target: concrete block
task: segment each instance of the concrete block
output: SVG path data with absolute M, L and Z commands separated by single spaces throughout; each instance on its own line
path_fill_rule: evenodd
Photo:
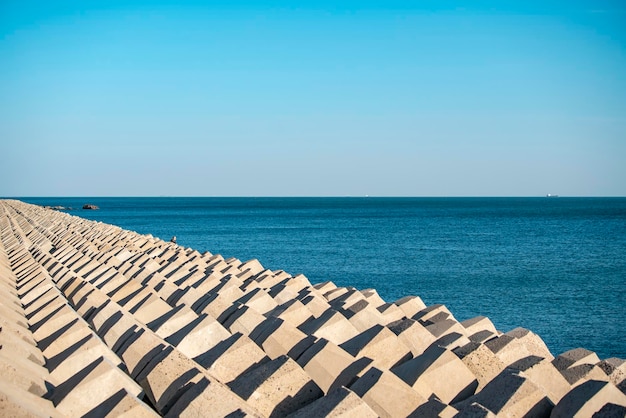
M 618 390 L 615 386 L 610 383 L 605 381 L 589 380 L 575 387 L 563 397 L 559 403 L 555 405 L 552 411 L 551 417 L 557 418 L 574 417 L 591 417 L 609 404 L 626 407 L 626 395 Z
M 176 284 L 180 288 L 189 287 L 196 283 L 205 277 L 204 271 L 199 269 L 194 271 L 189 274 L 178 279 L 174 280 L 174 284 Z
M 78 316 L 68 305 L 64 305 L 48 315 L 35 324 L 30 327 L 33 332 L 33 338 L 37 341 L 41 341 L 52 334 L 59 329 L 70 323 L 71 321 L 76 319 Z
M 147 324 L 156 320 L 169 312 L 173 308 L 153 293 L 143 299 L 144 300 L 134 307 L 130 309 L 130 311 L 136 319 L 144 324 Z
M 192 359 L 206 369 L 210 374 L 214 376 L 222 382 L 227 383 L 232 381 L 250 369 L 269 360 L 269 359 L 260 347 L 254 341 L 240 333 L 237 333 L 220 342 L 204 353 L 198 355 Z
M 140 324 L 131 315 L 124 311 L 116 304 L 109 301 L 93 311 L 85 319 L 90 323 L 92 328 L 96 331 L 97 335 L 101 337 L 109 347 L 114 347 L 120 342 L 119 339 L 123 337 L 130 329 L 135 329 L 140 328 Z
M 47 393 L 46 383 L 49 379 L 48 370 L 41 366 L 36 364 L 24 357 L 18 356 L 6 357 L 11 353 L 5 353 L 4 350 L 0 350 L 0 379 L 7 383 L 39 396 L 41 396 Z
M 456 332 L 452 332 L 450 333 L 446 333 L 437 339 L 434 344 L 438 345 L 445 348 L 449 350 L 453 350 L 464 346 L 472 342 L 466 337 Z
M 223 286 L 223 282 L 221 280 L 223 276 L 221 274 L 213 273 L 206 273 L 200 278 L 195 282 L 188 284 L 202 293 L 216 293 L 219 286 Z
M 381 325 L 376 325 L 340 345 L 341 347 L 356 358 L 365 357 L 372 359 L 374 365 L 382 369 L 389 369 L 398 365 L 412 358 L 411 350 L 391 331 L 387 328 Z
M 102 264 L 100 266 L 94 269 L 87 273 L 81 275 L 84 280 L 92 283 L 102 276 L 106 274 L 113 274 L 114 269 L 112 267 Z
M 235 273 L 235 277 L 243 282 L 239 287 L 246 293 L 251 291 L 255 289 L 267 289 L 273 286 L 275 281 L 273 272 L 270 270 L 266 270 L 262 272 L 255 275 L 252 275 L 240 272 L 241 273 Z M 267 286 L 264 286 L 263 282 L 265 282 Z
M 552 404 L 556 404 L 571 390 L 571 386 L 551 362 L 540 357 L 534 356 L 530 356 L 510 365 L 509 368 L 523 372 L 525 377 L 531 381 L 544 392 Z
M 7 417 L 36 417 L 41 418 L 45 417 L 58 418 L 65 416 L 55 409 L 52 402 L 37 395 L 22 389 L 7 382 L 0 378 L 0 415 Z
M 619 388 L 624 386 L 624 389 L 620 389 L 624 392 L 626 388 L 626 367 L 626 361 L 622 359 L 616 358 L 609 358 L 598 363 L 597 366 L 601 368 L 609 378 L 610 383 L 611 382 Z
M 299 292 L 304 289 L 313 289 L 312 284 L 306 276 L 302 274 L 298 274 L 290 278 L 284 280 L 280 283 L 284 283 L 287 287 L 291 288 L 296 291 Z
M 337 286 L 331 281 L 327 281 L 316 284 L 314 284 L 313 287 L 315 289 L 323 294 L 324 294 L 332 290 L 337 288 Z
M 483 316 L 479 316 L 461 322 L 461 324 L 465 329 L 465 335 L 470 336 L 482 331 L 487 331 L 495 335 L 498 333 L 493 323 L 487 317 Z
M 170 283 L 176 284 L 180 281 L 183 282 L 190 277 L 195 273 L 202 274 L 201 270 L 198 270 L 196 266 L 190 263 L 189 262 L 186 266 L 182 267 L 174 272 L 172 272 L 168 277 Z
M 185 305 L 180 305 L 171 309 L 162 316 L 147 324 L 147 327 L 157 334 L 159 336 L 164 339 L 177 332 L 198 318 L 197 314 Z
M 353 293 L 358 291 L 356 288 L 352 287 L 335 287 L 330 290 L 323 293 L 323 295 L 329 303 L 332 303 L 336 299 L 348 293 L 349 295 Z M 320 289 L 315 288 L 318 290 Z
M 239 266 L 239 268 L 242 272 L 249 271 L 254 275 L 259 273 L 265 269 L 257 259 L 252 259 L 245 262 Z
M 505 369 L 505 364 L 488 348 L 483 344 L 471 342 L 464 346 L 452 350 L 462 361 L 465 365 L 474 375 L 478 381 L 477 392 L 481 390 Z
M 219 343 L 229 338 L 232 334 L 221 325 L 217 320 L 206 314 L 202 314 L 191 322 L 165 338 L 167 342 L 176 347 L 189 358 L 193 358 L 213 348 Z
M 313 335 L 316 337 L 326 339 L 338 345 L 358 335 L 359 331 L 342 315 L 333 309 L 327 309 L 323 314 L 316 318 L 307 321 L 298 327 L 302 331 L 308 335 Z
M 393 303 L 386 303 L 376 308 L 382 314 L 386 321 L 381 325 L 386 325 L 393 322 L 400 320 L 406 317 L 405 313 Z
M 138 299 L 140 293 L 145 290 L 142 285 L 137 282 L 130 280 L 109 297 L 110 299 L 115 302 L 124 307 L 129 306 L 133 306 L 133 297 L 137 296 Z
M 285 416 L 292 413 L 323 396 L 323 392 L 321 390 L 298 364 L 287 356 L 282 356 L 260 365 L 249 371 L 229 384 L 230 389 L 245 400 L 263 415 L 271 417 Z
M 361 398 L 381 417 L 391 418 L 392 417 L 404 417 L 411 416 L 418 407 L 426 403 L 427 399 L 418 393 L 409 385 L 394 374 L 388 371 L 384 371 L 372 366 L 354 383 L 349 388 Z
M 238 304 L 234 304 L 223 313 L 222 317 L 218 318 L 231 333 L 235 333 L 239 332 L 247 336 L 248 336 L 262 323 L 267 319 L 264 315 L 262 315 L 254 309 L 248 306 Z
M 237 287 L 229 287 L 231 288 L 223 289 L 217 293 L 212 294 L 199 306 L 192 306 L 192 309 L 198 313 L 202 312 L 207 313 L 217 319 L 228 309 L 231 307 L 236 300 L 243 296 L 243 292 Z
M 182 269 L 188 271 L 187 264 L 187 260 L 176 260 L 165 264 L 157 271 L 162 275 L 167 278 L 171 278 L 171 276 Z
M 93 286 L 74 274 L 68 274 L 60 280 L 56 282 L 57 287 L 69 302 L 73 305 L 75 305 L 79 302 L 80 298 L 77 298 L 76 295 L 80 290 L 83 286 L 89 285 L 89 290 L 93 289 Z
M 351 287 L 349 288 L 340 288 L 334 289 L 329 292 L 325 295 L 332 307 L 338 310 L 344 309 L 360 301 L 364 301 L 369 304 L 364 296 L 358 289 Z
M 89 326 L 78 318 L 65 327 L 59 329 L 49 337 L 47 341 L 44 340 L 40 341 L 38 347 L 48 360 L 48 362 L 68 348 L 94 333 Z M 48 369 L 50 370 L 54 369 L 48 363 Z
M 142 267 L 138 270 L 133 272 L 132 279 L 136 282 L 141 284 L 147 287 L 147 283 L 155 276 L 164 280 L 165 278 L 160 275 L 156 272 L 147 269 Z
M 332 308 L 331 307 L 324 297 L 317 293 L 309 290 L 310 289 L 306 289 L 298 294 L 298 298 L 313 314 L 316 318 L 321 316 L 325 312 Z
M 426 324 L 428 320 L 430 324 L 446 319 L 454 319 L 453 315 L 450 312 L 445 305 L 439 304 L 434 304 L 423 309 L 418 312 L 411 318 L 417 320 L 421 323 Z
M 384 316 L 374 307 L 365 300 L 361 300 L 345 309 L 340 311 L 343 315 L 347 317 L 351 324 L 360 332 L 362 332 L 374 326 L 386 323 L 387 322 Z
M 600 360 L 595 352 L 590 351 L 583 348 L 576 348 L 563 353 L 557 356 L 551 363 L 560 371 L 573 367 L 585 364 L 590 365 L 594 365 L 600 362 Z
M 126 285 L 130 280 L 117 271 L 113 276 L 109 278 L 106 282 L 102 282 L 101 284 L 96 286 L 103 292 L 107 294 L 110 297 L 116 293 Z
M 31 319 L 41 311 L 45 308 L 51 305 L 58 305 L 64 302 L 64 298 L 56 287 L 53 286 L 35 300 L 28 304 L 24 304 L 22 313 L 27 317 Z M 34 320 L 35 323 L 38 320 Z
M 61 384 L 85 368 L 94 361 L 101 357 L 105 358 L 112 364 L 116 366 L 121 366 L 121 360 L 98 338 L 93 334 L 89 334 L 71 345 L 66 346 L 65 350 L 61 351 L 53 357 L 49 357 L 47 365 L 50 371 L 50 382 L 56 385 Z
M 60 413 L 70 416 L 81 416 L 98 406 L 117 392 L 123 389 L 134 396 L 138 396 L 143 392 L 137 384 L 118 368 L 106 359 L 101 357 L 55 388 L 52 399 Z
M 465 328 L 459 323 L 456 320 L 448 318 L 443 320 L 431 323 L 427 320 L 424 324 L 426 329 L 430 332 L 437 338 L 441 337 L 448 334 L 455 333 L 465 336 Z
M 84 266 L 92 261 L 91 258 L 80 252 L 77 252 L 74 256 L 68 259 L 64 264 L 68 268 L 72 269 L 73 271 L 77 272 Z
M 383 306 L 386 302 L 379 296 L 378 292 L 374 289 L 365 289 L 361 291 L 361 292 L 365 298 L 368 303 L 372 306 L 376 308 Z
M 236 302 L 243 304 L 255 309 L 258 313 L 264 314 L 276 308 L 277 304 L 267 292 L 266 293 L 263 289 L 257 288 L 248 292 L 238 299 Z
M 282 355 L 287 355 L 295 360 L 309 347 L 313 344 L 315 338 L 305 334 L 293 325 L 278 318 L 270 317 L 261 323 L 250 333 L 249 337 L 259 345 L 272 360 Z
M 27 299 L 27 304 L 39 295 L 37 291 L 38 288 L 47 284 L 49 285 L 53 282 L 51 278 L 46 272 L 45 275 L 42 269 L 36 277 L 28 281 L 22 285 L 17 287 L 18 296 L 19 296 L 21 300 Z M 29 292 L 30 293 L 34 291 L 35 293 L 34 297 L 28 297 Z M 43 290 L 47 290 L 47 288 Z
M 338 346 L 324 339 L 319 339 L 298 357 L 297 362 L 308 374 L 322 390 L 324 393 L 328 393 L 342 386 L 349 386 L 356 378 L 372 361 L 368 359 L 356 361 L 357 359 Z
M 257 276 L 256 274 L 249 270 L 245 270 L 238 273 L 235 272 L 235 277 L 236 277 L 244 283 L 243 287 L 245 290 L 250 283 L 252 285 L 250 291 L 251 289 L 256 287 L 260 287 L 260 286 L 252 284 L 252 283 Z
M 499 333 L 495 334 L 489 331 L 485 330 L 483 331 L 479 331 L 473 334 L 469 335 L 468 334 L 468 339 L 473 342 L 482 343 L 484 343 L 492 339 L 496 338 L 501 334 Z
M 153 299 L 157 297 L 153 291 L 145 286 L 141 285 L 129 294 L 121 299 L 117 303 L 127 311 L 129 312 L 133 312 L 144 304 L 149 300 Z
M 19 301 L 20 299 L 18 296 L 15 284 L 15 278 L 8 279 L 9 275 L 13 273 L 9 268 L 0 268 L 0 292 L 3 296 L 3 298 L 10 298 Z
M 113 266 L 109 266 L 103 265 L 108 268 L 106 270 L 102 271 L 96 276 L 89 280 L 88 280 L 91 284 L 100 289 L 110 280 L 120 273 Z
M 16 357 L 27 359 L 40 366 L 45 366 L 45 359 L 40 349 L 35 345 L 34 341 L 28 342 L 21 338 L 9 329 L 0 326 L 0 351 L 10 358 Z
M 563 377 L 567 380 L 569 384 L 574 385 L 584 380 L 588 380 L 593 379 L 607 381 L 606 373 L 601 373 L 600 370 L 604 370 L 595 365 L 600 362 L 595 353 L 582 348 L 577 348 L 561 354 L 554 359 L 552 363 L 556 369 L 560 371 Z
M 137 277 L 133 280 L 137 281 L 141 277 L 141 284 L 145 287 L 147 291 L 154 292 L 156 293 L 155 290 L 161 287 L 166 280 L 168 279 L 161 274 L 162 273 L 156 272 L 146 275 L 142 275 L 143 272 L 139 272 Z
M 545 344 L 537 335 L 526 329 L 522 328 L 517 328 L 491 340 L 484 342 L 501 360 L 505 365 L 509 365 L 526 357 L 533 355 L 545 358 L 551 361 L 553 357 Z
M 169 409 L 165 416 L 169 417 L 192 418 L 202 418 L 208 415 L 218 417 L 259 417 L 263 416 L 222 384 L 205 376 L 186 390 L 181 395 Z
M 31 312 L 27 319 L 28 324 L 33 325 L 40 323 L 40 322 L 51 314 L 66 306 L 67 306 L 67 300 L 62 296 L 60 294 L 56 288 L 51 288 L 49 293 L 47 294 L 53 298 L 49 297 L 43 298 L 48 300 L 48 303 Z M 30 306 L 36 306 L 35 304 Z
M 281 270 L 271 271 L 271 274 L 267 274 L 259 273 L 255 280 L 258 286 L 264 289 L 268 289 L 283 281 L 292 277 L 289 273 Z
M 298 300 L 294 298 L 283 303 L 272 310 L 266 313 L 266 317 L 274 317 L 279 318 L 295 326 L 298 326 L 311 319 L 314 318 L 313 313 L 304 305 Z
M 525 377 L 522 372 L 510 369 L 505 369 L 478 393 L 468 399 L 454 405 L 457 408 L 462 411 L 467 407 L 471 407 L 472 403 L 477 403 L 483 406 L 498 416 L 518 417 L 549 416 L 552 409 L 553 405 L 542 390 Z
M 163 340 L 152 333 L 142 328 L 138 329 L 132 328 L 125 333 L 124 342 L 117 347 L 113 347 L 116 354 L 121 357 L 131 377 L 136 378 L 154 358 L 161 354 L 167 347 Z
M 28 305 L 39 298 L 54 287 L 52 280 L 46 280 L 36 287 L 21 297 L 21 303 L 24 305 Z
M 168 347 L 150 360 L 141 372 L 136 376 L 137 381 L 145 391 L 146 395 L 159 413 L 163 414 L 167 413 L 170 408 L 187 388 L 199 382 L 205 378 L 194 362 L 175 349 Z
M 579 364 L 581 365 L 574 366 L 561 371 L 562 376 L 566 379 L 569 384 L 574 385 L 586 380 L 590 380 L 609 381 L 609 379 L 601 368 L 595 365 L 587 364 Z
M 0 304 L 0 321 L 8 325 L 13 326 L 18 326 L 27 330 L 28 330 L 29 326 L 28 321 L 24 315 L 23 309 L 19 305 L 9 301 L 2 301 Z
M 478 381 L 474 375 L 454 353 L 441 347 L 434 345 L 426 350 L 423 354 L 400 365 L 390 370 L 415 389 L 419 394 L 428 399 L 434 394 L 444 403 L 452 404 L 467 398 L 473 394 L 478 386 Z M 443 380 L 441 376 L 447 376 Z
M 323 397 L 313 402 L 289 415 L 288 418 L 315 418 L 319 417 L 336 418 L 374 418 L 378 417 L 377 413 L 372 410 L 365 402 L 350 390 L 344 387 L 338 387 Z
M 205 273 L 209 274 L 213 274 L 214 273 L 218 276 L 223 276 L 226 269 L 230 267 L 228 263 L 224 260 L 220 260 L 212 263 L 208 263 L 206 268 Z
M 78 288 L 72 295 L 66 295 L 77 313 L 83 318 L 87 318 L 96 310 L 100 308 L 111 300 L 104 294 L 87 282 L 84 282 L 84 284 Z

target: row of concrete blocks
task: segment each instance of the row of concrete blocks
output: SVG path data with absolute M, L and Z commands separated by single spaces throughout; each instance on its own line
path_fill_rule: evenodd
M 50 281 L 47 272 L 31 256 L 22 244 L 26 241 L 21 233 L 19 225 L 8 225 L 5 218 L 0 220 L 1 240 L 5 264 L 1 267 L 3 282 L 10 290 L 9 294 L 20 301 L 3 309 L 2 346 L 0 354 L 6 361 L 3 365 L 2 381 L 4 402 L 2 416 L 74 416 L 90 413 L 98 416 L 99 406 L 110 409 L 114 415 L 125 411 L 137 416 L 154 415 L 151 409 L 137 398 L 144 391 L 120 369 L 122 363 L 100 340 L 85 321 L 71 308 Z M 46 309 L 54 309 L 61 320 L 49 321 L 45 313 Z M 116 400 L 117 408 L 112 408 L 103 402 L 110 398 Z M 68 325 L 68 333 L 61 334 L 59 330 Z M 108 386 L 111 381 L 119 382 L 117 386 Z M 11 299 L 3 296 L 3 303 Z
M 261 358 L 242 375 L 232 371 L 231 361 L 224 361 L 232 376 L 220 375 L 222 383 L 230 384 L 231 389 L 249 387 L 249 380 L 253 375 L 259 380 L 258 374 L 266 376 L 269 365 L 273 364 L 276 369 L 268 380 L 276 380 L 276 375 L 281 369 L 284 375 L 286 365 L 299 366 L 313 379 L 303 379 L 317 386 L 326 396 L 310 404 L 309 408 L 332 405 L 339 399 L 350 399 L 362 409 L 368 407 L 380 416 L 402 416 L 425 411 L 453 414 L 456 410 L 444 404 L 451 403 L 463 407 L 462 411 L 474 410 L 479 405 L 489 404 L 490 394 L 501 385 L 503 379 L 523 380 L 528 387 L 528 377 L 522 375 L 533 371 L 538 377 L 547 374 L 539 370 L 547 368 L 546 358 L 552 359 L 548 351 L 534 335 L 522 329 L 493 338 L 496 333 L 492 325 L 485 327 L 486 319 L 480 318 L 463 323 L 462 333 L 444 331 L 460 326 L 443 306 L 438 306 L 427 308 L 419 304 L 416 298 L 407 298 L 392 304 L 386 304 L 372 291 L 359 292 L 354 289 L 337 288 L 328 282 L 311 289 L 302 276 L 298 279 L 285 277 L 270 287 L 264 282 L 276 275 L 260 271 L 249 273 L 246 280 L 224 273 L 238 260 L 225 261 L 211 256 L 207 263 L 202 264 L 208 269 L 210 264 L 217 260 L 211 273 L 219 272 L 223 276 L 212 278 L 223 284 L 231 283 L 229 288 L 247 291 L 236 300 L 231 299 L 239 294 L 235 290 L 227 293 L 223 286 L 215 292 L 215 286 L 206 289 L 208 294 L 221 296 L 197 305 L 198 298 L 191 305 L 211 319 L 213 326 L 218 323 L 227 326 L 220 329 L 231 333 L 223 335 L 225 341 L 236 336 L 231 332 L 242 333 L 238 340 L 246 336 L 263 348 L 263 353 L 258 353 Z M 159 254 L 153 253 L 152 260 L 141 259 L 142 254 L 136 254 L 136 262 L 124 263 L 134 257 L 128 254 L 128 248 L 123 248 L 110 258 L 116 257 L 104 271 L 93 273 L 98 269 L 89 270 L 95 264 L 88 268 L 81 283 L 96 284 L 90 292 L 105 291 L 102 301 L 109 301 L 132 281 L 124 275 L 140 278 L 142 269 L 152 261 L 152 274 L 145 274 L 141 285 L 152 290 L 154 298 L 150 303 L 142 302 L 143 309 L 125 311 L 116 307 L 108 320 L 118 312 L 130 313 L 140 319 L 133 326 L 150 325 L 141 332 L 151 329 L 166 339 L 185 328 L 184 337 L 195 334 L 189 325 L 199 317 L 188 320 L 190 312 L 184 312 L 187 305 L 183 303 L 165 306 L 157 301 L 178 302 L 200 287 L 205 280 L 197 286 L 170 288 L 164 284 L 179 286 L 183 278 L 190 278 L 194 273 L 187 268 L 177 281 L 174 274 L 181 271 L 180 263 L 174 263 L 178 258 L 176 249 L 169 249 Z M 304 315 L 291 313 L 288 317 L 291 321 L 279 321 L 271 313 L 287 311 L 293 303 L 286 307 L 271 302 L 287 288 L 285 281 L 304 283 L 310 294 L 318 295 L 322 292 L 328 305 L 315 316 L 311 308 L 307 319 Z M 74 284 L 79 280 L 78 273 L 94 259 L 87 260 L 66 248 L 65 252 L 59 247 L 54 246 L 53 256 L 46 254 L 46 245 L 35 250 L 39 263 L 46 265 L 57 284 L 71 276 Z M 276 402 L 269 401 L 269 406 L 263 410 L 264 415 L 284 414 L 319 397 L 319 392 L 314 397 L 300 398 L 302 402 L 282 409 L 276 408 Z M 328 333 L 330 329 L 335 331 L 328 336 L 335 338 L 336 343 L 327 338 L 315 336 L 315 332 L 302 335 L 293 335 L 298 326 Z M 510 394 L 508 403 L 518 408 L 525 403 L 534 407 L 542 403 L 523 402 L 515 397 L 519 391 Z M 388 315 L 402 310 L 403 316 L 379 319 L 378 323 L 369 328 L 371 318 L 383 314 Z M 222 357 L 208 351 L 204 353 L 204 364 L 211 366 Z M 440 376 L 446 376 L 446 367 L 450 372 L 450 376 L 460 377 L 458 386 L 442 380 Z M 536 356 L 535 361 L 520 362 L 529 351 L 547 355 L 545 357 Z M 522 356 L 514 359 L 517 363 L 525 363 L 506 370 L 500 357 L 510 366 L 515 366 L 510 358 Z M 497 359 L 503 364 L 485 369 L 484 365 L 494 364 L 494 353 L 499 355 Z M 564 396 L 551 393 L 552 399 L 547 400 L 545 408 L 549 408 L 552 401 Z M 527 350 L 528 341 L 532 341 L 538 350 Z M 499 409 L 492 405 L 490 409 L 501 414 L 506 403 Z M 102 306 L 92 305 L 89 320 L 94 310 L 101 310 Z M 173 323 L 185 325 L 169 335 L 165 335 L 177 327 Z M 206 371 L 211 375 L 220 368 L 210 368 Z M 526 344 L 510 344 L 524 339 L 528 340 Z M 96 247 L 91 254 L 100 254 L 101 248 Z M 426 401 L 427 397 L 434 394 L 439 398 Z M 90 247 L 75 239 L 77 243 L 85 248 Z M 405 393 L 405 396 L 388 396 L 391 394 Z M 255 265 L 256 270 L 262 269 L 258 263 L 249 263 Z M 235 277 L 239 280 L 236 287 L 232 285 Z M 480 393 L 468 398 L 477 388 Z M 216 300 L 222 298 L 221 304 L 211 304 Z M 349 384 L 352 392 L 341 387 Z M 541 390 L 535 390 L 537 396 L 542 395 Z M 214 306 L 207 312 L 202 312 L 209 306 Z M 67 289 L 67 282 L 63 282 L 62 288 Z M 516 345 L 525 347 L 527 351 L 521 350 Z M 287 302 L 298 300 L 292 296 Z M 133 273 L 131 268 L 141 267 Z M 323 325 L 339 323 L 333 327 Z M 204 288 L 196 296 L 202 296 Z M 247 347 L 255 347 L 248 341 Z M 122 294 L 132 293 L 127 289 Z M 102 263 L 105 267 L 110 259 Z M 277 293 L 276 286 L 283 291 Z M 310 300 L 321 300 L 317 296 Z M 168 250 L 174 253 L 164 255 Z M 359 327 L 366 328 L 359 333 Z M 278 382 L 280 388 L 285 382 Z M 494 386 L 488 383 L 500 382 Z M 247 270 L 239 271 L 240 276 Z M 155 265 L 154 260 L 162 260 Z M 470 373 L 460 373 L 469 369 Z M 155 397 L 152 402 L 160 402 Z M 452 355 L 451 347 L 456 349 Z M 120 273 L 120 269 L 124 269 L 124 274 Z M 300 412 L 308 410 L 304 408 Z

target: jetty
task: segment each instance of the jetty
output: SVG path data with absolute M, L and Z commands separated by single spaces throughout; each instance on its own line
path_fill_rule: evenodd
M 580 347 L 554 356 L 539 336 L 527 329 L 498 330 L 486 316 L 460 321 L 442 304 L 426 306 L 417 295 L 387 302 L 375 290 L 336 286 L 331 282 L 312 284 L 304 275 L 266 269 L 256 260 L 242 261 L 184 247 L 172 242 L 15 200 L 0 200 L 0 416 L 49 417 L 152 416 L 209 417 L 494 417 L 610 417 L 626 415 L 626 361 L 617 358 L 601 359 L 593 352 Z

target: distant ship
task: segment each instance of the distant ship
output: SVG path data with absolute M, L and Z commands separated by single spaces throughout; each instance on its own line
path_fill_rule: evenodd
M 550 194 L 550 193 L 546 195 L 546 197 L 551 198 L 557 198 L 560 196 L 555 194 Z

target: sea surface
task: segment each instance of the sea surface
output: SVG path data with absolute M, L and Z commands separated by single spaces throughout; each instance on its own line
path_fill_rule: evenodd
M 618 357 L 626 359 L 626 198 L 206 198 L 19 198 L 28 203 L 74 207 L 68 213 L 168 240 L 175 235 L 180 245 L 244 260 L 256 258 L 267 268 L 305 274 L 313 284 L 331 279 L 337 286 L 353 286 L 359 289 L 375 288 L 383 299 L 390 302 L 407 295 L 419 295 L 426 304 L 444 303 L 459 321 L 480 315 L 488 316 L 498 329 L 505 332 L 519 326 L 527 328 L 540 335 L 555 355 L 576 347 L 583 347 L 597 352 L 601 358 Z M 97 204 L 101 209 L 96 211 L 80 210 L 84 203 Z

